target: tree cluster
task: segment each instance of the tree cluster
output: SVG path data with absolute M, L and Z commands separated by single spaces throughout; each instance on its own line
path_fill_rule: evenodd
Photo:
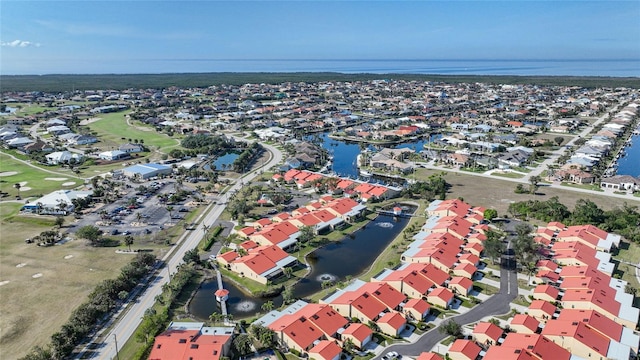
M 402 196 L 413 198 L 419 198 L 431 200 L 437 199 L 442 200 L 445 200 L 447 191 L 450 186 L 445 180 L 443 176 L 445 174 L 435 174 L 430 176 L 428 181 L 419 181 L 411 184 L 403 191 Z
M 249 147 L 245 149 L 233 163 L 234 171 L 239 172 L 244 172 L 255 159 L 257 155 L 259 155 L 263 150 L 262 145 L 257 142 L 253 142 Z
M 634 242 L 640 242 L 640 213 L 637 206 L 630 206 L 626 203 L 619 207 L 606 211 L 599 208 L 593 201 L 586 199 L 580 199 L 577 201 L 573 211 L 570 211 L 567 206 L 559 202 L 558 197 L 553 197 L 545 201 L 533 200 L 513 203 L 509 205 L 508 212 L 514 216 L 524 218 L 529 217 L 546 222 L 551 221 L 559 221 L 567 225 L 576 225 L 589 224 L 594 225 L 608 232 L 612 232 L 620 235 Z
M 60 330 L 52 335 L 49 347 L 45 348 L 35 348 L 21 359 L 25 360 L 44 359 L 63 359 L 70 355 L 74 349 L 93 329 L 104 316 L 114 309 L 123 292 L 129 293 L 150 270 L 155 262 L 155 257 L 150 254 L 138 254 L 133 260 L 122 269 L 120 275 L 115 279 L 108 279 L 98 284 L 92 293 L 88 296 L 89 300 L 78 307 L 72 314 L 67 323 L 62 326 Z

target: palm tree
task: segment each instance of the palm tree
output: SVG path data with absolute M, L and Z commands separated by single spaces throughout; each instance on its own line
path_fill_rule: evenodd
M 273 301 L 270 300 L 261 305 L 261 309 L 266 312 L 269 312 L 273 310 L 274 309 L 274 305 Z
M 21 185 L 20 183 L 15 183 L 14 186 L 14 188 L 16 188 L 18 192 L 18 195 L 16 196 L 20 197 L 20 193 Z
M 172 217 L 172 212 L 174 208 L 173 206 L 169 205 L 167 207 L 166 205 L 166 209 L 169 213 L 171 219 Z
M 205 235 L 205 240 L 208 240 L 208 233 L 210 228 L 211 227 L 203 223 L 202 225 L 202 229 Z
M 209 317 L 209 319 L 214 325 L 223 320 L 224 316 L 221 314 L 217 312 L 213 312 Z
M 133 236 L 129 235 L 126 235 L 124 239 L 125 246 L 126 245 L 127 245 L 129 249 L 130 252 L 131 250 L 131 245 L 133 244 L 134 240 Z

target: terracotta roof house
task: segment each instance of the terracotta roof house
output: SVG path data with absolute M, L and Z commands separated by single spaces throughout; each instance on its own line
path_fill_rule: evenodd
M 400 304 L 406 300 L 406 296 L 402 293 L 388 284 L 383 282 L 368 282 L 361 287 L 358 291 L 363 291 L 368 293 L 377 299 L 389 309 L 394 310 L 400 310 Z
M 554 272 L 559 268 L 558 264 L 550 260 L 539 260 L 536 264 L 536 268 L 546 270 L 554 271 Z
M 337 345 L 335 341 L 325 340 L 320 340 L 308 353 L 310 359 L 321 360 L 338 360 L 343 350 Z
M 508 333 L 504 341 L 500 347 L 507 348 L 518 349 L 529 352 L 538 359 L 544 360 L 548 359 L 559 360 L 569 360 L 571 357 L 571 353 L 561 346 L 556 344 L 548 338 L 538 334 L 530 334 Z
M 575 321 L 583 322 L 590 326 L 591 328 L 614 341 L 629 346 L 633 352 L 637 352 L 640 344 L 640 336 L 633 329 L 625 327 L 594 310 L 570 309 L 562 309 L 558 318 L 558 320 Z
M 497 346 L 490 346 L 482 359 L 485 360 L 544 360 L 544 359 L 537 357 L 527 350 L 513 348 L 509 347 Z
M 441 217 L 454 215 L 459 216 L 464 216 L 471 210 L 471 206 L 463 201 L 458 199 L 443 200 L 434 210 L 428 211 L 428 216 L 441 216 Z
M 533 291 L 533 298 L 538 300 L 542 300 L 550 302 L 554 302 L 558 300 L 559 295 L 560 291 L 558 288 L 548 285 L 540 284 L 535 287 Z
M 450 277 L 448 273 L 440 269 L 432 264 L 408 264 L 407 267 L 408 269 L 417 270 L 419 274 L 423 276 L 431 281 L 435 284 L 439 286 L 443 286 Z
M 408 268 L 403 270 L 398 270 L 390 272 L 387 276 L 380 280 L 388 284 L 403 294 L 411 298 L 421 298 L 422 296 L 427 294 L 428 290 L 435 286 L 435 285 L 432 281 L 421 275 L 416 270 L 410 272 Z
M 456 276 L 460 276 L 472 279 L 474 275 L 477 270 L 476 266 L 473 265 L 468 263 L 459 263 L 454 266 L 453 270 L 453 274 Z
M 565 320 L 550 320 L 542 330 L 541 334 L 569 351 L 573 354 L 586 359 L 595 357 L 614 358 L 609 356 L 610 339 L 595 330 L 585 323 L 577 321 Z
M 247 255 L 237 258 L 230 263 L 230 270 L 250 279 L 260 283 L 265 284 L 271 279 L 280 275 L 283 268 L 294 264 L 298 261 L 277 246 L 271 245 L 262 246 L 249 250 Z
M 464 246 L 463 251 L 466 251 L 471 253 L 479 257 L 482 253 L 483 250 L 484 252 L 484 247 L 482 244 L 478 243 L 469 242 Z
M 149 360 L 168 360 L 211 359 L 216 360 L 230 355 L 231 342 L 233 335 L 233 328 L 227 327 L 205 327 L 203 323 L 192 323 L 172 322 L 167 330 L 156 337 L 149 356 Z
M 449 349 L 448 353 L 449 357 L 453 360 L 476 360 L 482 350 L 473 340 L 456 339 Z
M 309 304 L 295 313 L 306 318 L 325 334 L 328 337 L 336 338 L 339 331 L 349 323 L 347 319 L 339 314 L 332 308 L 328 305 L 324 304 Z
M 431 352 L 423 352 L 415 359 L 418 360 L 444 360 L 442 357 L 435 353 Z
M 549 222 L 546 227 L 554 231 L 561 231 L 565 229 L 566 227 L 563 223 L 555 221 L 556 222 Z
M 517 314 L 513 316 L 510 322 L 510 328 L 518 333 L 531 334 L 537 333 L 540 323 L 537 319 L 530 315 L 524 314 Z
M 572 309 L 578 309 L 595 310 L 614 321 L 630 328 L 635 328 L 638 317 L 638 309 L 628 306 L 623 306 L 616 298 L 616 291 L 612 287 L 607 289 L 570 289 L 565 291 L 561 301 L 563 308 Z
M 417 321 L 421 321 L 426 318 L 430 311 L 430 305 L 425 300 L 421 299 L 410 299 L 406 301 L 405 306 L 402 306 L 403 311 L 407 318 L 413 319 Z
M 554 315 L 558 308 L 551 303 L 543 300 L 533 300 L 529 307 L 528 311 L 529 315 L 533 316 L 538 320 L 545 323 L 549 320 L 553 318 Z
M 451 278 L 448 284 L 449 289 L 451 289 L 454 293 L 459 294 L 464 296 L 468 296 L 473 289 L 473 282 L 470 278 L 461 276 L 455 276 Z
M 303 317 L 300 317 L 291 322 L 287 321 L 290 316 L 286 316 L 268 326 L 278 334 L 281 341 L 285 343 L 288 347 L 296 350 L 301 353 L 306 353 L 314 346 L 314 342 L 323 338 L 325 334 Z M 281 328 L 280 321 L 285 321 L 289 323 Z
M 406 320 L 400 313 L 392 311 L 386 313 L 377 320 L 376 323 L 380 329 L 380 331 L 388 335 L 393 336 L 399 336 L 404 329 L 407 322 Z
M 372 340 L 373 332 L 369 327 L 364 324 L 360 323 L 350 323 L 346 329 L 342 332 L 341 336 L 343 341 L 350 339 L 357 348 L 362 349 L 368 342 Z
M 445 288 L 436 288 L 429 293 L 426 300 L 430 303 L 441 307 L 447 309 L 453 304 L 454 298 L 454 294 L 449 290 Z
M 472 332 L 473 337 L 477 343 L 488 346 L 495 345 L 499 345 L 498 341 L 502 336 L 504 332 L 500 327 L 492 323 L 488 322 L 478 322 Z
M 476 255 L 471 253 L 463 253 L 458 257 L 458 261 L 461 263 L 468 263 L 472 265 L 477 267 L 478 266 L 480 262 L 480 258 Z

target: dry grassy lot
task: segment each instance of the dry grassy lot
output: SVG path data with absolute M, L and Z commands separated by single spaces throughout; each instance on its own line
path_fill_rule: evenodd
M 451 186 L 446 198 L 453 198 L 460 197 L 473 206 L 481 206 L 489 208 L 495 208 L 501 216 L 507 213 L 508 205 L 514 202 L 537 199 L 543 201 L 555 196 L 572 210 L 577 200 L 587 197 L 598 205 L 601 209 L 608 210 L 620 206 L 625 202 L 621 199 L 608 197 L 603 195 L 587 194 L 561 189 L 540 187 L 537 195 L 525 194 L 515 194 L 516 183 L 498 178 L 490 179 L 477 176 L 449 172 L 444 178 Z M 426 179 L 428 176 L 442 171 L 426 169 L 417 169 L 416 174 L 416 179 Z
M 48 343 L 51 335 L 67 320 L 72 310 L 85 301 L 87 296 L 99 281 L 117 276 L 121 267 L 130 261 L 130 255 L 117 255 L 114 248 L 94 248 L 87 246 L 83 240 L 75 240 L 59 246 L 43 247 L 25 243 L 24 239 L 51 228 L 40 221 L 17 221 L 3 220 L 1 224 L 0 261 L 0 282 L 9 281 L 0 287 L 0 354 L 0 358 L 13 359 L 24 355 L 33 345 L 43 345 Z

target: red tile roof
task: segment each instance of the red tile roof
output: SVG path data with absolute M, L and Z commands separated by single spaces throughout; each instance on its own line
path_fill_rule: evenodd
M 457 353 L 465 357 L 466 359 L 475 360 L 480 353 L 481 349 L 474 341 L 461 339 L 457 339 L 451 346 L 449 349 L 449 353 Z
M 410 309 L 412 309 L 422 314 L 426 313 L 431 307 L 431 305 L 423 299 L 409 299 L 406 303 L 404 307 L 405 310 Z
M 380 323 L 387 324 L 396 330 L 400 330 L 406 323 L 406 319 L 400 314 L 396 312 L 388 312 L 379 319 L 378 318 L 377 323 L 382 324 Z
M 533 300 L 529 307 L 529 310 L 540 310 L 550 316 L 554 314 L 557 309 L 557 307 L 551 303 L 547 301 L 541 300 Z
M 361 287 L 358 291 L 366 291 L 377 299 L 382 303 L 389 309 L 395 309 L 401 303 L 406 299 L 406 296 L 399 291 L 392 287 L 388 284 L 384 282 L 368 282 Z
M 575 321 L 584 322 L 597 331 L 611 339 L 620 342 L 623 331 L 623 326 L 594 310 L 574 309 L 562 309 L 557 320 L 565 320 L 575 322 Z
M 540 324 L 538 320 L 532 316 L 525 314 L 518 314 L 514 315 L 510 322 L 511 325 L 521 325 L 525 327 L 533 332 L 536 332 Z
M 479 334 L 483 334 L 494 341 L 495 344 L 497 344 L 497 340 L 502 336 L 503 330 L 498 326 L 492 323 L 486 322 L 477 323 L 472 332 L 475 335 Z
M 363 293 L 351 302 L 351 306 L 356 309 L 366 317 L 367 319 L 372 320 L 376 318 L 380 313 L 388 308 L 381 302 L 372 296 L 367 293 Z
M 333 341 L 323 340 L 319 342 L 313 348 L 309 350 L 309 354 L 312 354 L 311 358 L 318 360 L 331 360 L 337 357 L 343 350 Z
M 541 335 L 537 334 L 508 333 L 504 341 L 500 347 L 519 349 L 525 349 L 529 351 L 542 359 L 565 360 L 569 360 L 571 357 L 571 353 L 547 338 Z
M 541 360 L 539 357 L 535 356 L 530 352 L 526 350 L 511 348 L 512 347 L 496 346 L 490 346 L 482 360 Z
M 610 343 L 610 339 L 595 330 L 585 323 L 576 321 L 566 320 L 549 320 L 541 332 L 542 335 L 571 337 L 595 351 L 602 356 L 606 356 L 607 354 Z
M 437 354 L 432 352 L 423 352 L 415 359 L 418 360 L 445 360 Z
M 615 316 L 619 315 L 621 305 L 615 298 L 616 291 L 611 288 L 606 290 L 602 289 L 598 290 L 586 289 L 572 289 L 566 290 L 562 298 L 562 302 L 569 301 L 573 302 L 575 301 L 579 301 L 593 304 Z
M 306 349 L 311 346 L 313 342 L 321 338 L 323 334 L 317 327 L 304 318 L 298 318 L 283 329 L 282 332 L 285 334 L 302 349 Z M 269 327 L 271 328 L 271 324 Z
M 454 294 L 449 290 L 445 288 L 436 288 L 428 294 L 428 297 L 436 297 L 441 299 L 447 302 L 451 301 L 454 297 Z
M 305 317 L 328 336 L 333 336 L 338 330 L 348 324 L 348 320 L 335 311 L 335 310 L 328 305 L 324 304 L 309 304 L 296 313 Z
M 550 285 L 548 285 L 540 284 L 535 287 L 533 291 L 533 294 L 545 294 L 555 300 L 558 296 L 560 291 L 556 288 Z
M 365 340 L 369 336 L 373 334 L 372 330 L 367 326 L 361 323 L 350 323 L 348 327 L 344 330 L 343 335 L 350 335 L 357 339 L 361 342 Z
M 218 359 L 223 356 L 223 346 L 230 339 L 231 335 L 215 335 L 201 334 L 200 330 L 181 330 L 169 329 L 156 337 L 153 347 L 149 356 L 150 360 L 212 359 Z

